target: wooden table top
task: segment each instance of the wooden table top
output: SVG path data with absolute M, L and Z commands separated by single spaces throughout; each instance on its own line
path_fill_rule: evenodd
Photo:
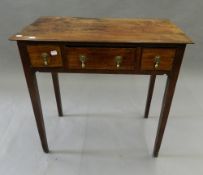
M 33 23 L 24 28 L 21 32 L 11 36 L 9 39 L 15 41 L 19 40 L 30 41 L 57 41 L 76 42 L 117 43 L 158 43 L 187 44 L 192 43 L 191 39 L 184 34 L 184 32 L 171 22 L 165 19 L 133 19 L 111 18 L 89 18 L 67 17 L 40 17 Z

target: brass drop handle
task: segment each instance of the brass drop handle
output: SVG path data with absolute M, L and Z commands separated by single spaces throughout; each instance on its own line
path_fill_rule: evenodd
M 49 54 L 45 52 L 44 51 L 41 55 L 41 56 L 43 60 L 44 65 L 47 66 L 48 64 L 48 60 Z
M 115 57 L 115 60 L 117 69 L 120 68 L 120 64 L 122 63 L 123 57 L 118 55 L 118 56 Z
M 84 55 L 80 55 L 79 57 L 79 61 L 80 59 L 82 69 L 86 68 L 85 67 L 85 62 L 87 59 L 88 58 Z
M 157 69 L 158 69 L 160 62 L 160 56 L 155 56 L 154 61 L 155 63 L 154 68 Z

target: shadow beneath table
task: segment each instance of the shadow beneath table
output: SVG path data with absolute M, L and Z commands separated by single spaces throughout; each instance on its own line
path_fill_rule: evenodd
M 144 115 L 139 113 L 124 113 L 126 114 L 122 113 L 86 113 L 88 114 L 83 113 L 79 114 L 75 113 L 73 114 L 65 114 L 61 117 L 86 117 L 101 118 L 105 117 L 108 118 L 121 118 L 119 119 L 125 118 L 129 118 L 144 119 Z
M 140 157 L 144 158 L 148 157 L 149 159 L 153 155 L 148 152 L 150 151 L 145 148 L 141 149 L 130 148 L 132 149 L 92 149 L 86 150 L 88 149 L 82 150 L 68 150 L 63 149 L 59 150 L 51 150 L 50 153 L 53 154 L 61 154 L 76 155 L 91 156 L 108 157 L 114 157 L 127 158 L 131 158 Z

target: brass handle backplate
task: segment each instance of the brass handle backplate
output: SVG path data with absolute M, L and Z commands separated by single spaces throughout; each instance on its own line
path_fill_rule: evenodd
M 154 61 L 155 63 L 154 68 L 157 69 L 158 69 L 160 62 L 160 56 L 155 56 Z
M 41 56 L 43 60 L 44 65 L 47 66 L 48 64 L 48 60 L 49 54 L 45 52 L 44 51 L 41 55 Z
M 120 64 L 122 63 L 123 57 L 118 55 L 118 56 L 115 57 L 115 60 L 117 69 L 120 68 Z
M 79 61 L 80 59 L 82 69 L 86 68 L 85 67 L 85 62 L 87 59 L 88 58 L 84 55 L 80 55 L 79 57 Z

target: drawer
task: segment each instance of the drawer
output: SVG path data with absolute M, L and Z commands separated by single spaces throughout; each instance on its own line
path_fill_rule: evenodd
M 27 49 L 31 64 L 34 67 L 59 67 L 63 66 L 63 64 L 61 54 L 60 47 L 55 45 L 29 45 L 28 44 Z
M 171 70 L 173 65 L 173 61 L 175 56 L 176 49 L 166 48 L 144 48 L 142 49 L 141 62 L 141 70 L 154 70 L 169 71 Z
M 87 47 L 89 48 L 83 47 L 67 47 L 66 50 L 66 67 L 71 70 L 77 69 L 92 70 L 134 70 L 136 65 L 136 61 L 135 57 L 136 49 L 134 48 L 103 48 Z

